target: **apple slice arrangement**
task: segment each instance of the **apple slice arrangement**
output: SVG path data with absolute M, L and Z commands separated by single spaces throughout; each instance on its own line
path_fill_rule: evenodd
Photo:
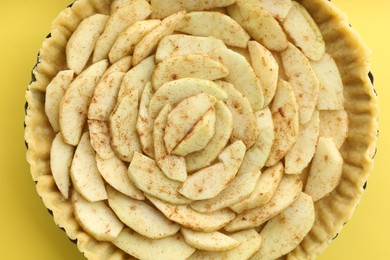
M 44 110 L 55 136 L 50 147 L 50 177 L 64 200 L 72 205 L 72 215 L 82 230 L 98 242 L 107 242 L 121 252 L 142 259 L 277 259 L 288 254 L 288 260 L 300 256 L 299 245 L 309 233 L 318 218 L 315 208 L 316 203 L 329 196 L 339 184 L 343 169 L 343 157 L 339 151 L 348 135 L 348 115 L 344 109 L 343 82 L 335 60 L 327 52 L 321 31 L 307 10 L 299 3 L 291 0 L 273 1 L 261 0 L 177 1 L 115 0 L 105 7 L 107 11 L 88 15 L 78 23 L 66 43 L 65 54 L 66 66 L 53 77 L 46 87 Z M 73 5 L 74 9 L 88 0 L 80 0 Z M 103 258 L 92 253 L 90 258 Z

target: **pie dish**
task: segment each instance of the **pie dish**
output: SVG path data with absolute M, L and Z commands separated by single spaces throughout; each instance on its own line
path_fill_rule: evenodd
M 263 0 L 170 1 L 122 0 L 78 0 L 66 9 L 54 20 L 51 33 L 44 42 L 26 94 L 27 101 L 25 139 L 28 146 L 27 157 L 38 192 L 56 222 L 77 245 L 80 251 L 89 259 L 312 259 L 321 254 L 350 218 L 362 195 L 366 181 L 372 169 L 377 135 L 377 99 L 369 76 L 368 49 L 340 11 L 330 1 L 320 0 L 281 1 Z

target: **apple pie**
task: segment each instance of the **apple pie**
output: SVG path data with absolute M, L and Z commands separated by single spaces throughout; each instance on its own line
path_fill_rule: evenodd
M 368 59 L 369 51 L 342 13 L 328 0 L 202 0 L 198 1 L 180 0 L 78 0 L 59 14 L 53 23 L 51 33 L 43 43 L 27 94 L 25 139 L 28 146 L 27 157 L 38 193 L 53 215 L 55 223 L 65 230 L 70 239 L 75 240 L 80 251 L 89 259 L 310 259 L 321 254 L 351 216 L 362 195 L 367 178 L 372 170 L 377 134 L 377 98 L 370 79 Z

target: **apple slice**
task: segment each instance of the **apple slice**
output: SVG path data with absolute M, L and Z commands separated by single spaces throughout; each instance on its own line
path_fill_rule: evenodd
M 211 81 L 202 79 L 188 78 L 185 78 L 173 81 L 172 81 L 165 84 L 160 88 L 156 92 L 153 96 L 150 102 L 149 112 L 150 116 L 153 120 L 155 119 L 162 108 L 167 104 L 173 105 L 187 98 L 203 93 L 208 94 L 214 97 L 219 100 L 223 100 L 227 98 L 227 94 L 215 83 Z
M 298 3 L 292 0 L 292 7 L 287 16 L 283 22 L 283 27 L 286 32 L 292 40 L 295 46 L 296 46 L 310 59 L 316 61 L 321 60 L 325 52 L 325 43 L 322 36 L 321 32 L 316 23 L 305 8 Z
M 237 47 L 246 48 L 250 37 L 240 25 L 234 20 L 228 16 L 219 12 L 214 12 L 207 11 L 203 12 L 194 12 L 188 13 L 185 17 L 179 24 L 175 30 L 189 35 L 200 36 L 204 36 L 206 37 L 211 36 L 221 40 L 228 45 Z
M 145 198 L 143 194 L 130 180 L 127 172 L 128 172 L 127 165 L 126 167 L 125 163 L 115 156 L 109 159 L 103 159 L 97 155 L 96 157 L 97 167 L 101 175 L 107 183 L 117 190 L 130 197 L 137 200 L 144 200 Z
M 328 111 L 322 110 L 324 111 L 320 111 L 320 124 L 321 124 L 319 136 L 322 137 L 331 137 L 333 140 L 337 148 L 340 149 L 348 135 L 348 124 L 349 126 L 348 113 L 343 110 Z
M 234 3 L 237 0 L 200 0 L 196 1 L 190 0 L 183 0 L 179 1 L 173 0 L 166 0 L 162 1 L 156 0 L 151 0 L 151 4 L 153 9 L 152 17 L 160 19 L 168 16 L 175 12 L 183 10 L 194 11 L 208 10 L 210 9 L 228 6 Z
M 157 164 L 167 177 L 170 179 L 182 182 L 186 180 L 187 176 L 186 166 L 184 158 L 179 156 L 173 155 L 168 154 L 164 141 L 164 135 L 167 123 L 168 114 L 171 112 L 171 107 L 168 103 L 161 111 L 154 123 L 153 138 L 154 144 L 155 156 Z
M 161 23 L 161 20 L 145 20 L 143 21 L 138 21 L 128 27 L 125 31 L 120 34 L 114 43 L 109 53 L 109 58 L 111 63 L 113 63 L 125 56 L 133 54 L 135 46 L 140 42 L 143 37 Z
M 289 44 L 288 48 L 280 54 L 283 62 L 283 66 L 287 77 L 293 88 L 299 105 L 300 123 L 305 125 L 312 118 L 312 114 L 316 107 L 319 93 L 319 82 L 313 70 L 309 61 L 302 53 L 298 48 L 291 44 Z
M 338 184 L 341 177 L 343 165 L 343 159 L 340 154 L 336 146 L 331 138 L 320 137 L 319 139 L 315 155 L 313 159 L 305 189 L 305 193 L 306 193 L 312 197 L 314 202 L 319 200 L 327 195 L 335 189 Z
M 311 62 L 311 65 L 320 83 L 319 96 L 318 95 L 317 108 L 320 110 L 342 110 L 344 107 L 343 84 L 341 76 L 336 63 L 332 57 L 328 54 L 326 52 L 322 59 L 316 62 Z
M 245 144 L 241 141 L 237 141 L 225 148 L 225 149 L 218 157 L 220 162 L 192 174 L 183 184 L 179 191 L 183 195 L 193 200 L 201 200 L 213 198 L 226 188 L 232 181 L 236 175 L 240 166 L 246 150 Z
M 108 120 L 110 114 L 114 108 L 116 103 L 119 90 L 123 78 L 126 73 L 120 72 L 114 72 L 107 75 L 104 75 L 101 80 L 96 87 L 94 95 L 91 101 L 88 112 L 88 118 L 97 120 L 104 121 Z
M 237 213 L 241 213 L 248 210 L 258 207 L 260 207 L 268 203 L 271 199 L 279 185 L 280 181 L 281 181 L 284 174 L 284 168 L 282 163 L 279 163 L 274 166 L 264 171 L 261 175 L 259 181 L 258 181 L 254 190 L 250 196 L 246 199 L 229 207 Z
M 284 21 L 290 11 L 292 7 L 292 0 L 280 0 L 276 1 L 272 0 L 253 0 L 251 1 L 256 2 L 262 7 L 272 14 L 274 17 L 280 21 Z
M 111 146 L 110 141 L 110 136 L 108 128 L 107 123 L 105 122 L 94 120 L 88 120 L 88 127 L 90 136 L 91 144 L 94 149 L 99 156 L 103 159 L 109 159 L 115 156 L 115 153 Z
M 249 34 L 252 38 L 259 42 L 266 47 L 271 50 L 277 51 L 281 51 L 287 48 L 287 37 L 282 28 L 277 21 L 268 11 L 264 9 L 259 5 L 249 3 L 241 0 L 236 3 L 232 5 L 227 8 L 229 15 L 241 25 Z
M 156 51 L 156 62 L 158 63 L 164 60 L 168 57 L 171 57 L 179 55 L 200 54 L 207 55 L 211 53 L 216 49 L 221 48 L 226 48 L 225 44 L 221 40 L 210 37 L 202 37 L 192 36 L 180 34 L 172 34 L 164 37 L 160 42 Z
M 131 162 L 134 152 L 141 152 L 141 146 L 139 138 L 136 130 L 136 126 L 138 114 L 138 88 L 133 88 L 128 95 L 126 95 L 121 99 L 118 102 L 111 115 L 109 119 L 109 126 L 111 137 L 111 143 L 112 147 L 121 160 L 125 160 L 123 161 Z
M 60 130 L 59 121 L 59 111 L 60 103 L 68 87 L 72 81 L 74 76 L 74 72 L 70 70 L 60 71 L 52 80 L 49 84 L 46 89 L 45 104 L 45 112 L 52 127 L 57 134 Z
M 135 185 L 141 190 L 146 193 L 154 196 L 165 201 L 175 204 L 187 204 L 191 202 L 190 200 L 184 197 L 177 192 L 182 182 L 175 181 L 170 179 L 166 177 L 164 173 L 160 170 L 155 161 L 139 153 L 135 153 L 134 157 L 129 167 L 128 172 L 130 178 Z
M 232 50 L 223 48 L 215 50 L 211 55 L 216 59 L 220 61 L 225 65 L 226 65 L 229 71 L 229 75 L 224 79 L 228 82 L 234 85 L 234 87 L 248 99 L 252 107 L 255 112 L 261 110 L 264 104 L 264 100 L 262 88 L 260 81 L 257 77 L 251 66 L 245 58 L 241 55 Z
M 207 260 L 222 259 L 227 260 L 248 259 L 257 251 L 258 251 L 262 243 L 262 237 L 257 233 L 255 229 L 250 229 L 231 234 L 228 236 L 241 243 L 239 246 L 232 249 L 221 252 L 200 251 L 196 251 L 188 260 L 199 260 L 197 259 Z
M 155 68 L 154 56 L 150 56 L 144 60 L 127 72 L 124 78 L 118 94 L 118 101 L 122 98 L 127 94 L 134 88 L 138 88 L 138 98 L 141 99 L 141 96 L 144 90 L 145 85 L 152 80 L 152 75 Z
M 302 190 L 302 183 L 298 175 L 285 175 L 282 179 L 280 183 L 273 196 L 269 202 L 263 206 L 252 209 L 244 212 L 236 216 L 236 218 L 225 227 L 225 230 L 229 232 L 251 228 L 257 227 L 261 225 L 272 218 L 280 213 L 290 205 L 297 199 L 299 195 Z
M 218 101 L 215 106 L 216 119 L 215 126 L 215 133 L 213 137 L 209 142 L 205 148 L 197 152 L 192 153 L 187 155 L 185 159 L 186 160 L 187 170 L 191 172 L 195 171 L 208 166 L 214 161 L 222 151 L 228 142 L 230 138 L 233 128 L 233 117 L 227 106 L 221 101 Z
M 191 153 L 199 151 L 203 149 L 209 142 L 213 137 L 215 133 L 215 123 L 216 119 L 215 108 L 211 107 L 206 113 L 195 125 L 179 144 L 176 146 L 172 152 L 172 154 L 180 156 L 185 156 Z
M 260 80 L 263 89 L 264 101 L 264 107 L 268 106 L 271 102 L 275 94 L 278 82 L 279 66 L 277 62 L 270 51 L 268 50 L 259 43 L 255 41 L 250 41 L 248 44 L 248 48 L 250 56 L 251 65 L 255 73 Z
M 169 154 L 173 151 L 173 150 L 184 138 L 190 131 L 199 120 L 206 114 L 209 109 L 213 107 L 217 100 L 216 98 L 210 95 L 205 93 L 201 93 L 191 97 L 187 98 L 182 101 L 170 112 L 168 116 L 167 123 L 165 131 L 164 138 L 165 145 Z
M 64 96 L 61 101 L 59 109 L 59 125 L 65 142 L 71 145 L 75 146 L 79 143 L 87 117 L 89 104 L 94 94 L 96 85 L 109 65 L 107 60 L 102 61 L 94 64 L 84 71 L 71 83 L 66 91 Z
M 318 140 L 320 128 L 320 124 L 319 113 L 316 109 L 313 114 L 312 119 L 306 124 L 300 127 L 300 132 L 297 140 L 290 150 L 285 156 L 285 170 L 286 174 L 300 174 L 308 165 L 312 159 L 314 155 Z
M 69 195 L 70 177 L 70 168 L 72 163 L 72 159 L 74 154 L 74 147 L 65 143 L 62 138 L 61 133 L 58 133 L 53 141 L 51 148 L 50 159 L 51 157 L 50 163 L 51 171 L 55 182 L 62 195 L 68 200 Z
M 159 239 L 176 234 L 179 230 L 180 226 L 171 222 L 160 212 L 153 207 L 142 201 L 135 200 L 118 192 L 111 188 L 107 188 L 108 196 L 108 204 L 122 222 L 129 227 L 138 233 L 150 239 Z
M 190 229 L 185 228 L 181 228 L 181 233 L 183 236 L 186 243 L 195 248 L 200 250 L 213 251 L 224 251 L 229 250 L 235 248 L 240 245 L 240 242 L 234 239 L 229 236 L 217 231 L 208 233 L 202 232 L 197 232 Z
M 226 66 L 215 60 L 206 55 L 200 54 L 192 54 L 188 55 L 182 55 L 170 57 L 158 64 L 154 72 L 153 77 L 153 87 L 156 91 L 164 84 L 170 81 L 188 77 L 195 78 L 205 79 L 210 80 L 214 80 L 222 78 L 228 75 L 229 72 Z
M 77 148 L 75 152 L 70 171 L 70 174 L 74 188 L 87 200 L 93 202 L 99 201 L 107 199 L 107 195 L 104 183 L 102 178 L 97 168 L 95 157 L 95 152 L 92 147 L 89 139 L 89 135 L 86 131 L 83 135 Z
M 243 96 L 232 84 L 226 82 L 220 81 L 216 83 L 219 84 L 224 91 L 228 94 L 228 98 L 224 101 L 229 109 L 233 116 L 233 131 L 231 136 L 230 141 L 233 142 L 237 140 L 242 140 L 245 144 L 248 149 L 253 146 L 259 136 L 259 130 L 256 123 L 256 119 L 254 114 L 250 103 L 248 99 Z
M 152 30 L 143 37 L 142 39 L 135 47 L 133 55 L 133 65 L 136 65 L 150 55 L 155 51 L 158 45 L 160 40 L 165 36 L 173 33 L 177 26 L 180 22 L 185 16 L 186 12 L 184 10 L 179 12 L 175 13 L 166 18 L 158 25 Z
M 227 224 L 233 219 L 235 215 L 231 210 L 225 209 L 211 213 L 207 214 L 200 213 L 192 209 L 186 205 L 175 205 L 164 202 L 156 198 L 147 195 L 147 197 L 152 203 L 158 209 L 169 219 L 183 226 L 184 227 L 189 228 L 195 231 L 204 232 L 213 232 L 219 230 Z
M 90 202 L 86 200 L 73 189 L 72 196 L 72 205 L 75 218 L 80 225 L 84 230 L 90 234 L 95 238 L 100 241 L 111 241 L 118 236 L 124 226 L 123 224 L 106 204 L 102 201 L 94 202 Z
M 167 237 L 160 239 L 150 239 L 140 235 L 130 229 L 125 229 L 111 242 L 125 252 L 134 257 L 138 259 L 186 259 L 194 253 L 195 249 L 186 244 L 183 238 L 178 234 L 173 236 Z
M 272 146 L 275 138 L 274 133 L 274 126 L 271 113 L 268 107 L 255 113 L 257 126 L 259 133 L 259 135 L 253 146 L 247 150 L 244 158 L 238 173 L 240 175 L 246 172 L 255 171 L 260 171 L 264 166 L 271 151 Z
M 261 174 L 260 172 L 249 172 L 236 177 L 235 179 L 231 181 L 230 185 L 221 192 L 215 197 L 210 199 L 200 201 L 196 201 L 190 204 L 191 207 L 197 211 L 204 213 L 215 212 L 222 209 L 226 208 L 239 202 L 249 197 L 254 190 L 255 186 L 259 179 Z
M 259 234 L 263 238 L 263 242 L 259 250 L 253 255 L 253 259 L 276 259 L 288 253 L 298 246 L 311 229 L 315 220 L 315 211 L 313 201 L 311 197 L 302 192 L 301 192 L 296 201 L 289 207 L 279 215 L 269 221 Z
M 77 74 L 81 73 L 85 67 L 94 49 L 94 47 L 98 39 L 103 32 L 109 19 L 108 15 L 99 14 L 95 14 L 81 21 L 81 22 L 71 36 L 66 46 L 66 50 L 67 66 Z
M 274 165 L 281 160 L 294 144 L 299 136 L 299 109 L 298 104 L 296 100 L 294 91 L 289 83 L 282 80 L 280 80 L 276 91 L 275 97 L 271 106 L 271 111 L 274 124 L 275 135 L 275 139 L 271 149 L 271 151 L 266 163 L 266 166 L 270 167 Z
M 133 0 L 125 3 L 121 5 L 116 9 L 112 13 L 104 31 L 97 41 L 96 44 L 93 56 L 93 63 L 100 61 L 100 60 L 108 58 L 108 55 L 112 47 L 119 35 L 131 25 L 137 21 L 140 21 L 145 19 L 151 14 L 152 10 L 151 6 L 144 0 Z

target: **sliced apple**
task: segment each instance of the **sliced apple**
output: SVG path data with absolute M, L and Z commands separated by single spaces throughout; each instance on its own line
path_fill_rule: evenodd
M 298 175 L 285 175 L 282 179 L 280 183 L 273 196 L 269 202 L 263 206 L 251 209 L 240 214 L 236 216 L 236 218 L 225 227 L 225 230 L 229 232 L 251 228 L 257 227 L 261 225 L 272 218 L 280 213 L 285 209 L 291 205 L 298 197 L 302 189 L 302 183 Z
M 74 72 L 70 70 L 60 71 L 52 80 L 49 84 L 46 89 L 45 102 L 45 112 L 51 125 L 53 129 L 56 133 L 60 131 L 59 120 L 59 109 L 61 101 L 68 87 L 72 81 L 74 76 Z
M 264 9 L 259 5 L 248 3 L 245 1 L 241 0 L 236 3 L 232 5 L 227 8 L 228 14 L 242 26 L 249 34 L 252 38 L 259 42 L 266 47 L 271 50 L 277 51 L 281 51 L 287 48 L 287 37 L 282 28 L 277 21 L 268 11 Z
M 262 241 L 262 237 L 257 233 L 255 229 L 251 229 L 229 234 L 229 237 L 241 243 L 239 246 L 232 249 L 221 252 L 200 251 L 196 251 L 188 260 L 198 260 L 200 259 L 205 260 L 222 259 L 227 260 L 248 259 L 257 251 L 258 251 L 261 245 Z
M 151 6 L 144 0 L 132 0 L 134 1 L 129 1 L 119 6 L 114 11 L 111 15 L 108 21 L 104 31 L 97 41 L 96 44 L 93 56 L 93 63 L 100 61 L 100 60 L 108 58 L 108 55 L 112 47 L 119 35 L 131 25 L 137 21 L 140 21 L 145 19 L 151 14 L 152 10 Z
M 143 194 L 130 180 L 127 171 L 128 173 L 127 167 L 124 162 L 115 156 L 109 159 L 103 159 L 97 155 L 96 157 L 97 167 L 101 175 L 107 183 L 117 190 L 128 196 L 137 200 L 144 200 L 145 198 Z
M 150 116 L 153 120 L 155 119 L 162 108 L 167 104 L 173 105 L 189 97 L 203 93 L 208 94 L 214 97 L 219 100 L 223 100 L 227 98 L 227 94 L 215 83 L 211 81 L 207 80 L 191 78 L 185 78 L 173 81 L 172 81 L 165 84 L 160 88 L 156 92 L 153 96 L 150 102 L 149 112 Z
M 194 126 L 210 108 L 212 108 L 217 101 L 218 100 L 214 97 L 206 93 L 203 93 L 187 98 L 182 101 L 170 112 L 168 116 L 167 123 L 165 131 L 164 138 L 165 145 L 169 154 L 173 151 L 173 150 L 183 139 L 190 131 Z
M 145 86 L 140 102 L 139 108 L 139 112 L 136 127 L 140 140 L 143 152 L 149 156 L 149 157 L 154 158 L 153 132 L 153 122 L 149 115 L 149 110 L 150 100 L 153 93 L 150 81 Z
M 164 135 L 167 122 L 168 115 L 171 111 L 171 107 L 168 103 L 161 111 L 154 123 L 153 137 L 155 156 L 157 164 L 167 177 L 170 179 L 182 182 L 186 180 L 187 176 L 186 164 L 184 158 L 180 156 L 172 155 L 168 154 L 164 141 Z
M 128 95 L 126 95 L 121 99 L 118 102 L 114 110 L 110 116 L 109 121 L 109 126 L 111 137 L 111 143 L 112 147 L 121 160 L 125 160 L 123 161 L 131 162 L 134 152 L 141 152 L 141 146 L 139 138 L 136 130 L 136 126 L 138 114 L 138 88 L 133 88 Z
M 133 54 L 135 46 L 140 42 L 143 37 L 161 23 L 161 20 L 145 20 L 143 21 L 138 21 L 128 27 L 125 31 L 120 34 L 114 43 L 109 53 L 109 58 L 111 63 L 113 63 L 125 56 Z
M 197 232 L 190 229 L 185 228 L 181 228 L 181 233 L 183 236 L 186 243 L 195 248 L 200 250 L 213 251 L 223 251 L 232 249 L 240 245 L 240 242 L 234 239 L 229 236 L 217 231 L 208 233 L 202 232 Z
M 230 140 L 233 142 L 237 140 L 242 140 L 245 144 L 247 148 L 250 148 L 256 141 L 259 135 L 259 130 L 256 123 L 256 119 L 251 106 L 248 99 L 243 96 L 232 84 L 218 80 L 217 84 L 228 94 L 228 98 L 224 101 L 227 106 L 232 114 L 233 118 L 233 129 L 232 134 Z
M 106 204 L 102 201 L 95 202 L 91 202 L 86 200 L 75 190 L 73 190 L 72 195 L 72 203 L 73 211 L 75 218 L 80 225 L 84 230 L 90 234 L 95 238 L 100 241 L 111 241 L 118 236 L 124 226 L 123 224 Z
M 173 33 L 177 26 L 180 22 L 185 16 L 186 12 L 184 10 L 179 12 L 175 13 L 166 18 L 158 25 L 152 30 L 143 37 L 142 39 L 135 47 L 133 55 L 133 65 L 136 65 L 155 51 L 158 45 L 160 40 L 165 36 Z
M 94 94 L 95 88 L 100 79 L 108 66 L 108 60 L 104 60 L 94 64 L 79 75 L 69 86 L 66 91 L 64 96 L 61 101 L 59 109 L 59 125 L 65 142 L 71 145 L 75 146 L 78 144 L 81 137 L 84 125 L 86 122 L 90 102 Z
M 95 14 L 83 20 L 78 26 L 69 39 L 66 48 L 67 66 L 77 74 L 81 73 L 85 67 L 94 49 L 94 47 L 98 39 L 103 32 L 109 19 L 109 16 L 101 14 Z
M 268 50 L 259 43 L 255 41 L 250 41 L 248 44 L 248 48 L 250 56 L 251 65 L 255 73 L 260 80 L 263 89 L 264 101 L 264 107 L 268 106 L 271 102 L 275 94 L 278 82 L 279 66 L 277 62 L 270 51 Z
M 192 172 L 208 166 L 214 161 L 222 151 L 228 142 L 230 138 L 233 128 L 233 117 L 227 106 L 221 101 L 218 101 L 215 106 L 216 117 L 215 128 L 215 133 L 213 137 L 209 142 L 205 148 L 197 152 L 192 153 L 187 155 L 185 161 L 186 159 L 187 171 Z
M 283 22 L 283 27 L 286 32 L 292 40 L 295 45 L 310 59 L 316 61 L 321 60 L 325 52 L 325 43 L 322 36 L 321 32 L 316 23 L 305 8 L 297 2 L 292 1 L 292 7 L 287 16 Z
M 242 95 L 248 99 L 252 107 L 255 112 L 261 110 L 264 104 L 264 100 L 262 88 L 260 81 L 257 77 L 251 66 L 245 58 L 241 55 L 229 49 L 216 49 L 211 55 L 216 59 L 220 61 L 225 65 L 226 65 L 229 71 L 229 75 L 224 79 L 228 82 L 234 85 L 234 86 Z
M 94 120 L 88 120 L 88 126 L 90 137 L 91 144 L 97 154 L 103 159 L 109 159 L 115 156 L 115 153 L 111 146 L 110 136 L 107 123 L 105 122 Z
M 280 80 L 277 89 L 273 103 L 271 105 L 271 111 L 274 124 L 275 134 L 275 139 L 273 144 L 271 150 L 270 154 L 266 162 L 266 166 L 270 167 L 274 165 L 281 160 L 294 144 L 299 136 L 299 109 L 298 104 L 296 100 L 294 91 L 289 83 L 282 80 Z
M 321 124 L 319 137 L 331 137 L 336 145 L 337 148 L 340 149 L 348 135 L 348 129 L 349 121 L 347 112 L 344 110 L 327 111 L 323 110 L 324 111 L 320 111 L 320 124 Z
M 272 119 L 272 115 L 268 107 L 263 110 L 256 112 L 255 116 L 259 135 L 253 146 L 247 150 L 244 158 L 238 173 L 240 175 L 246 172 L 255 171 L 257 172 L 261 170 L 265 164 L 270 153 L 275 138 L 274 131 L 274 124 Z
M 155 161 L 139 153 L 135 153 L 134 157 L 129 167 L 128 172 L 130 178 L 135 185 L 141 190 L 146 193 L 154 196 L 165 201 L 175 204 L 187 204 L 191 202 L 190 200 L 186 198 L 179 194 L 177 190 L 178 190 L 182 182 L 175 181 L 170 179 L 166 177 L 164 173 L 160 170 Z
M 108 196 L 108 204 L 122 222 L 129 227 L 138 233 L 150 239 L 159 239 L 176 234 L 179 230 L 180 226 L 171 222 L 160 212 L 153 207 L 142 201 L 135 200 L 118 192 L 111 188 L 107 188 Z
M 231 210 L 225 209 L 211 213 L 206 214 L 197 212 L 186 205 L 175 205 L 164 202 L 151 196 L 147 195 L 147 197 L 152 203 L 158 209 L 169 219 L 187 228 L 191 229 L 195 231 L 204 232 L 213 232 L 219 230 L 227 224 L 233 219 L 235 215 Z
M 225 44 L 221 40 L 210 37 L 200 37 L 181 34 L 172 34 L 164 37 L 160 42 L 156 51 L 156 62 L 160 62 L 164 60 L 168 57 L 171 57 L 179 55 L 200 54 L 208 55 L 213 52 L 213 50 L 220 48 L 226 48 Z
M 276 259 L 288 253 L 298 246 L 311 229 L 315 220 L 315 213 L 313 201 L 311 197 L 301 192 L 296 201 L 289 207 L 279 215 L 269 221 L 259 234 L 263 238 L 263 242 L 259 250 L 253 255 L 253 259 Z
M 329 54 L 325 53 L 322 59 L 316 62 L 311 62 L 311 65 L 320 83 L 319 94 L 317 104 L 317 108 L 320 110 L 342 110 L 344 107 L 343 84 L 341 76 L 339 71 L 337 65 L 334 60 Z
M 254 190 L 250 196 L 246 199 L 229 207 L 237 213 L 241 213 L 248 210 L 255 208 L 260 207 L 268 203 L 271 199 L 279 185 L 279 184 L 282 179 L 284 172 L 284 168 L 282 163 L 279 163 L 274 166 L 264 171 L 261 175 L 259 181 L 258 181 Z
M 276 1 L 272 0 L 251 0 L 258 2 L 258 4 L 269 12 L 277 19 L 282 22 L 286 17 L 290 11 L 292 7 L 292 0 L 280 0 Z
M 215 133 L 215 125 L 216 119 L 215 108 L 211 107 L 206 113 L 195 125 L 179 144 L 176 146 L 172 152 L 172 154 L 180 156 L 185 156 L 191 153 L 199 151 L 203 149 L 209 142 L 213 137 Z
M 127 72 L 124 78 L 118 94 L 118 101 L 122 98 L 127 94 L 134 88 L 138 88 L 138 97 L 140 100 L 146 84 L 152 80 L 152 75 L 155 68 L 154 56 L 150 56 L 144 60 Z
M 301 174 L 302 170 L 306 168 L 312 159 L 314 155 L 319 135 L 320 124 L 319 113 L 316 109 L 313 114 L 312 119 L 306 124 L 301 126 L 299 135 L 297 140 L 290 150 L 285 156 L 285 166 L 287 174 Z
M 306 193 L 312 197 L 314 202 L 319 200 L 327 195 L 335 189 L 338 184 L 341 177 L 343 165 L 343 159 L 340 154 L 336 146 L 331 138 L 320 137 L 319 139 L 315 155 L 313 159 L 305 189 L 305 193 Z
M 125 252 L 134 257 L 138 259 L 186 259 L 194 253 L 195 249 L 186 244 L 183 238 L 179 234 L 172 236 L 167 237 L 160 239 L 150 239 L 138 234 L 130 229 L 125 229 L 111 242 Z
M 166 0 L 162 1 L 156 0 L 151 0 L 151 4 L 153 9 L 152 17 L 160 19 L 168 16 L 174 13 L 182 10 L 195 11 L 207 10 L 215 8 L 224 7 L 232 4 L 237 0 L 197 0 L 199 1 L 185 0 L 180 1 L 172 0 Z
M 183 195 L 193 200 L 201 200 L 213 198 L 227 188 L 236 175 L 246 151 L 246 147 L 242 141 L 237 141 L 230 145 L 218 156 L 220 162 L 210 166 L 192 174 L 183 184 L 179 191 Z
M 194 12 L 188 13 L 185 17 L 179 24 L 175 30 L 189 35 L 200 36 L 204 36 L 206 37 L 211 36 L 221 40 L 228 45 L 237 47 L 246 48 L 250 37 L 240 25 L 234 20 L 228 16 L 219 12 L 214 12 L 207 11 L 203 12 Z
M 183 55 L 170 57 L 158 64 L 154 72 L 153 77 L 153 87 L 156 91 L 164 84 L 170 81 L 188 77 L 195 78 L 205 79 L 210 80 L 214 80 L 222 78 L 228 75 L 229 72 L 226 66 L 215 60 L 206 55 L 200 54 L 192 54 L 188 55 Z
M 51 148 L 50 159 L 50 166 L 53 177 L 56 184 L 62 195 L 68 200 L 69 195 L 70 177 L 70 168 L 72 163 L 72 159 L 74 154 L 74 147 L 65 143 L 62 138 L 61 133 L 58 133 L 53 141 Z
M 197 211 L 204 213 L 213 212 L 226 208 L 239 202 L 249 197 L 252 192 L 253 192 L 261 174 L 260 172 L 249 172 L 236 177 L 235 179 L 231 181 L 230 185 L 221 192 L 215 197 L 210 199 L 200 201 L 196 201 L 190 204 L 191 207 Z
M 309 61 L 302 53 L 298 48 L 291 44 L 289 46 L 286 50 L 281 53 L 281 57 L 282 59 L 285 72 L 294 90 L 299 107 L 300 121 L 301 124 L 305 124 L 311 120 L 312 114 L 316 107 L 319 93 L 319 82 L 311 66 Z
M 101 80 L 96 87 L 95 92 L 90 104 L 88 112 L 88 118 L 97 120 L 104 121 L 108 120 L 110 114 L 114 108 L 116 103 L 119 90 L 123 78 L 126 73 L 120 72 L 113 72 L 105 77 L 103 76 Z

